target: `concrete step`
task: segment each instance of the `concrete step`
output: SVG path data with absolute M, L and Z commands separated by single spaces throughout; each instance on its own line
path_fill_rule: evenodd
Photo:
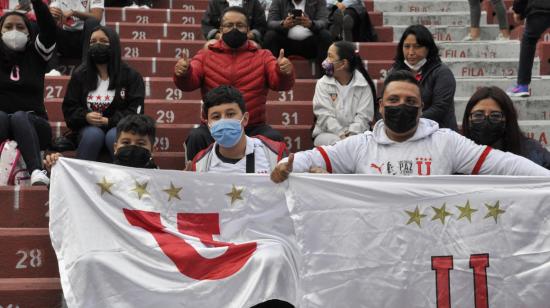
M 473 77 L 496 76 L 513 76 L 517 75 L 518 62 L 518 58 L 481 59 L 475 58 L 445 58 L 444 61 L 449 67 L 456 77 Z M 536 57 L 533 67 L 533 76 L 540 76 L 540 61 Z
M 512 86 L 516 83 L 516 76 L 500 77 L 492 77 L 488 76 L 481 78 L 461 78 L 456 76 L 457 85 L 455 95 L 457 97 L 470 97 L 479 87 L 486 86 L 497 86 L 504 90 Z M 544 96 L 550 95 L 550 76 L 544 76 L 540 77 L 534 77 L 531 84 L 531 88 L 533 97 Z
M 469 11 L 463 11 L 461 12 L 443 12 L 435 14 L 431 13 L 391 12 L 384 12 L 383 17 L 383 25 L 412 25 L 414 24 L 431 25 L 460 26 L 470 26 L 470 16 Z M 487 25 L 487 19 L 486 12 L 482 12 L 480 25 Z
M 448 26 L 444 25 L 436 26 L 431 25 L 427 27 L 431 32 L 435 41 L 460 41 L 469 34 L 469 27 L 466 23 L 464 26 Z M 480 27 L 481 32 L 480 37 L 483 40 L 493 40 L 497 37 L 499 32 L 498 25 L 485 25 Z M 408 26 L 408 24 L 404 25 L 393 25 L 394 33 L 394 41 L 397 42 L 399 41 L 403 33 Z
M 519 121 L 519 125 L 522 132 L 528 137 L 537 140 L 543 144 L 550 151 L 550 146 L 548 142 L 548 136 L 550 136 L 550 121 L 546 120 L 526 120 L 524 121 Z
M 48 203 L 48 190 L 44 187 L 24 187 L 2 186 L 0 189 L 0 211 L 3 215 L 0 215 L 0 228 L 33 228 L 38 227 L 47 228 L 49 220 Z
M 519 59 L 520 42 L 515 40 L 511 40 L 509 41 L 487 41 L 465 42 L 439 42 L 438 46 L 440 50 L 440 54 L 442 58 L 478 58 L 483 59 L 506 58 L 514 58 Z
M 515 108 L 518 113 L 518 120 L 550 120 L 550 96 L 535 96 L 537 97 L 519 98 L 513 97 L 512 99 L 514 103 Z M 457 119 L 462 120 L 464 114 L 464 110 L 469 99 L 469 97 L 455 97 L 455 110 Z
M 412 12 L 416 13 L 435 12 L 457 12 L 462 11 L 464 12 L 469 11 L 469 6 L 467 1 L 461 0 L 432 1 L 426 0 L 408 1 L 398 0 L 376 0 L 374 3 L 374 9 L 385 13 L 388 12 Z
M 206 10 L 208 5 L 208 0 L 154 0 L 154 8 L 178 9 L 193 10 Z M 369 11 L 373 11 L 374 5 L 373 0 L 365 0 L 365 6 Z
M 7 308 L 62 308 L 62 292 L 59 278 L 19 278 L 17 279 L 0 279 L 0 307 Z

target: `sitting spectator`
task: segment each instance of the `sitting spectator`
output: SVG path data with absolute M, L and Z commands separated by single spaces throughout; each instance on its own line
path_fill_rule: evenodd
M 516 85 L 506 90 L 509 96 L 516 97 L 529 97 L 531 93 L 529 86 L 531 82 L 532 72 L 537 43 L 543 33 L 550 28 L 550 1 L 546 0 L 514 0 L 513 5 L 513 14 L 514 20 L 517 24 L 521 24 L 525 18 L 525 26 L 521 40 L 519 61 Z
M 455 113 L 454 98 L 456 86 L 456 82 L 453 74 L 449 68 L 440 60 L 438 48 L 435 43 L 432 35 L 428 29 L 421 25 L 412 25 L 405 30 L 399 42 L 396 56 L 392 69 L 395 70 L 408 70 L 415 74 L 420 83 L 422 90 L 422 101 L 424 105 L 422 115 L 422 117 L 436 121 L 440 128 L 449 128 L 456 131 L 458 130 Z
M 36 22 L 36 17 L 32 9 L 31 3 L 30 0 L 17 1 L 9 0 L 0 0 L 0 15 L 4 15 L 4 11 L 8 11 L 15 10 L 25 12 L 29 20 L 33 22 L 33 23 Z M 42 0 L 46 5 L 48 4 L 48 0 Z
M 333 40 L 343 40 L 353 42 L 373 42 L 378 40 L 375 30 L 371 23 L 370 18 L 364 4 L 364 0 L 327 0 L 327 7 L 329 11 L 329 28 Z
M 104 2 L 105 7 L 122 7 L 135 8 L 148 9 L 153 7 L 153 1 L 151 0 L 105 0 L 105 4 Z
M 104 25 L 103 15 L 104 15 L 104 0 L 90 0 L 86 1 L 76 0 L 56 0 L 50 3 L 50 12 L 58 24 L 57 33 L 57 51 L 63 57 L 67 58 L 80 59 L 84 62 L 86 58 L 85 54 L 89 43 L 85 40 L 90 37 L 90 32 L 100 24 Z
M 274 141 L 262 136 L 248 137 L 244 132 L 244 128 L 249 120 L 249 116 L 241 93 L 235 87 L 222 85 L 208 92 L 203 101 L 203 113 L 207 115 L 208 125 L 215 142 L 197 154 L 192 161 L 191 170 L 202 172 L 249 173 L 270 173 L 280 159 L 287 155 L 286 144 Z
M 0 142 L 9 138 L 17 142 L 23 158 L 31 175 L 31 185 L 47 185 L 50 181 L 42 170 L 41 150 L 45 150 L 51 142 L 51 131 L 44 103 L 44 75 L 47 69 L 47 61 L 51 58 L 55 43 L 55 23 L 48 11 L 47 6 L 40 0 L 32 0 L 32 4 L 36 13 L 39 31 L 39 36 L 34 32 L 26 15 L 14 11 L 5 13 L 0 19 L 1 36 L 0 41 Z
M 328 23 L 328 13 L 325 0 L 274 0 L 269 8 L 268 21 L 268 30 L 264 38 L 264 48 L 268 49 L 277 57 L 281 49 L 284 49 L 287 56 L 294 55 L 302 56 L 307 59 L 315 59 L 317 64 L 317 75 L 320 77 L 322 73 L 321 63 L 327 57 L 327 50 L 332 42 L 331 35 L 327 29 Z
M 313 102 L 313 109 L 316 119 L 315 127 L 313 131 L 314 145 L 316 146 L 333 144 L 352 135 L 360 134 L 371 128 L 369 124 L 373 121 L 374 109 L 374 100 L 376 96 L 375 86 L 366 69 L 360 56 L 355 50 L 355 45 L 345 41 L 340 41 L 331 45 L 328 51 L 328 58 L 322 63 L 326 74 L 317 81 Z
M 201 50 L 189 61 L 185 56 L 176 63 L 174 74 L 174 81 L 178 88 L 184 91 L 192 91 L 200 87 L 203 96 L 212 89 L 222 84 L 235 86 L 243 95 L 249 115 L 248 124 L 245 128 L 245 133 L 250 136 L 261 135 L 277 141 L 283 140 L 281 134 L 266 124 L 265 106 L 269 89 L 276 91 L 282 91 L 291 89 L 294 83 L 294 74 L 292 65 L 282 52 L 277 59 L 267 50 L 258 49 L 255 44 L 247 40 L 248 27 L 246 13 L 242 7 L 230 7 L 223 13 L 221 29 L 222 34 L 221 39 Z M 187 153 L 187 159 L 191 160 L 198 152 L 214 142 L 206 125 L 202 124 L 201 126 L 192 130 L 186 141 Z M 202 114 L 203 119 L 206 119 L 206 115 Z
M 209 0 L 207 9 L 205 12 L 201 21 L 201 29 L 206 40 L 219 40 L 221 36 L 221 27 L 220 29 L 222 13 L 230 6 L 237 6 L 241 7 L 245 10 L 248 21 L 248 27 L 247 38 L 260 44 L 267 27 L 265 12 L 263 8 L 258 0 L 236 0 L 232 1 L 218 0 Z
M 153 169 L 157 167 L 152 158 L 153 148 L 155 137 L 155 123 L 153 119 L 147 115 L 133 114 L 125 117 L 118 122 L 116 129 L 116 140 L 114 144 L 114 164 L 131 167 L 142 168 L 149 168 Z M 61 153 L 52 153 L 46 156 L 43 163 L 47 170 L 51 170 L 53 166 L 62 155 Z
M 318 147 L 312 150 L 296 153 L 281 161 L 271 174 L 272 180 L 277 183 L 286 180 L 290 172 L 307 172 L 313 167 L 320 167 L 332 173 L 344 173 L 396 175 L 449 175 L 458 173 L 465 174 L 524 175 L 532 175 L 549 176 L 550 172 L 527 159 L 508 152 L 504 152 L 476 144 L 467 138 L 449 129 L 440 129 L 437 123 L 428 119 L 420 118 L 422 107 L 420 84 L 409 71 L 395 71 L 385 79 L 380 109 L 383 119 L 377 122 L 372 132 L 352 136 L 331 146 Z
M 504 91 L 497 87 L 482 87 L 473 94 L 466 106 L 464 116 L 462 122 L 463 134 L 477 143 L 477 144 L 490 146 L 493 148 L 523 156 L 544 167 L 550 170 L 550 153 L 538 141 L 525 137 L 520 130 L 517 120 L 517 114 L 512 101 Z
M 145 89 L 142 77 L 138 72 L 121 60 L 120 41 L 118 36 L 113 30 L 100 26 L 93 31 L 89 40 L 89 50 L 86 62 L 77 68 L 70 79 L 62 106 L 64 117 L 68 127 L 73 131 L 79 133 L 77 153 L 77 158 L 96 161 L 104 144 L 109 152 L 113 156 L 113 145 L 115 140 L 116 126 L 121 119 L 130 114 L 143 113 Z

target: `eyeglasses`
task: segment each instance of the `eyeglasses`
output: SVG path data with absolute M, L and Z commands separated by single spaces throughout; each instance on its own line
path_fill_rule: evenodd
M 248 30 L 248 26 L 246 24 L 238 23 L 237 24 L 231 23 L 225 23 L 221 25 L 223 32 L 228 32 L 232 30 L 233 28 L 237 28 L 238 31 L 244 32 Z
M 495 124 L 503 122 L 505 119 L 504 115 L 502 112 L 496 111 L 491 112 L 488 116 L 486 116 L 484 111 L 477 111 L 470 114 L 470 118 L 472 123 L 481 123 L 488 119 L 488 121 Z

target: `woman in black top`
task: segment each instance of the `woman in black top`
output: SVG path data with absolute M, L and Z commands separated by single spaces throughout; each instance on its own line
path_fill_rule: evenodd
M 34 32 L 28 19 L 25 15 L 17 12 L 8 12 L 0 18 L 1 37 L 0 42 L 0 142 L 7 139 L 14 139 L 17 143 L 31 176 L 31 185 L 47 185 L 49 180 L 42 168 L 41 149 L 45 149 L 49 146 L 51 139 L 51 130 L 44 104 L 44 75 L 46 71 L 47 61 L 51 58 L 55 44 L 55 23 L 46 6 L 41 0 L 32 0 L 32 4 L 36 14 L 39 30 L 38 34 Z
M 104 144 L 112 156 L 116 133 L 116 125 L 123 117 L 130 114 L 143 113 L 145 90 L 143 79 L 141 75 L 121 60 L 120 41 L 118 35 L 112 29 L 100 26 L 92 31 L 86 62 L 77 68 L 70 79 L 62 106 L 64 117 L 69 128 L 79 134 L 78 140 L 77 157 L 81 159 L 92 160 L 97 160 L 100 152 Z

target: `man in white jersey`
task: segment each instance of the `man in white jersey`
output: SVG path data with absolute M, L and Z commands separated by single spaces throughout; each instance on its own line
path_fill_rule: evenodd
M 203 101 L 203 114 L 207 116 L 208 126 L 215 142 L 196 155 L 187 169 L 192 171 L 205 172 L 240 173 L 258 173 L 269 174 L 281 159 L 287 156 L 287 149 L 284 143 L 271 140 L 263 136 L 247 137 L 243 129 L 247 125 L 249 117 L 243 97 L 237 88 L 231 86 L 223 85 L 208 91 Z
M 436 122 L 420 117 L 423 104 L 421 98 L 418 82 L 412 74 L 406 71 L 395 71 L 385 80 L 379 109 L 383 119 L 377 122 L 373 130 L 347 138 L 331 146 L 318 147 L 309 151 L 299 152 L 280 162 L 271 175 L 272 180 L 277 183 L 286 180 L 290 172 L 306 172 L 313 167 L 320 167 L 331 173 L 359 174 L 408 175 L 425 175 L 476 174 L 549 176 L 550 172 L 525 158 L 476 144 L 470 140 L 449 129 L 440 129 Z

